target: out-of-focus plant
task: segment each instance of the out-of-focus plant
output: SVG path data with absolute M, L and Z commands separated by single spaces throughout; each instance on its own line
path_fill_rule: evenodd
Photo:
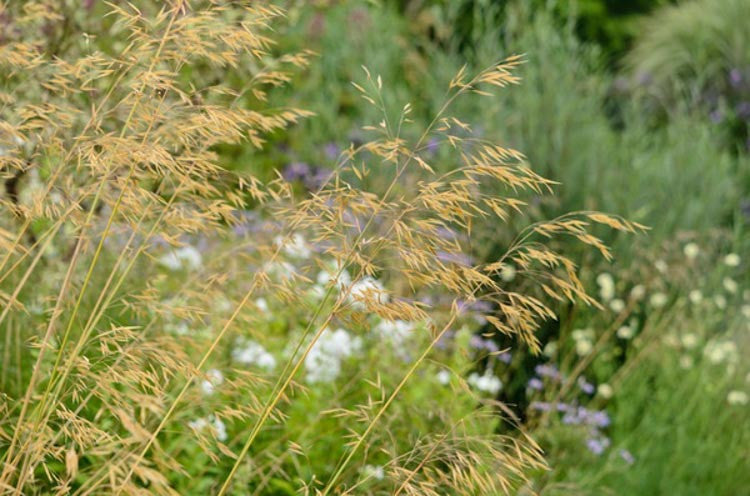
M 746 48 L 750 43 L 750 35 L 745 21 L 750 15 L 750 4 L 742 0 L 694 0 L 663 8 L 653 15 L 643 19 L 642 28 L 633 48 L 625 60 L 634 84 L 656 102 L 660 111 L 670 114 L 686 100 L 691 107 L 699 107 L 714 123 L 722 123 L 733 145 L 745 150 L 750 149 L 750 137 L 748 125 L 750 121 L 750 54 Z
M 412 29 L 444 46 L 458 48 L 468 55 L 473 54 L 476 46 L 489 34 L 496 34 L 498 26 L 504 27 L 508 24 L 507 9 L 517 2 L 513 0 L 394 0 L 386 3 L 396 4 L 406 17 L 412 20 Z M 556 27 L 560 29 L 567 25 L 573 27 L 576 35 L 581 41 L 598 45 L 609 63 L 615 64 L 629 47 L 638 31 L 638 18 L 670 0 L 636 0 L 625 2 L 606 0 L 579 0 L 570 2 L 555 0 L 534 0 L 523 2 L 528 8 L 538 11 L 550 11 L 554 13 Z
M 544 344 L 545 364 L 538 365 L 526 385 L 529 429 L 536 434 L 554 470 L 541 475 L 533 485 L 545 494 L 594 494 L 609 490 L 638 493 L 659 493 L 674 490 L 687 494 L 741 492 L 749 478 L 740 460 L 747 451 L 750 370 L 741 358 L 748 350 L 746 335 L 750 327 L 750 295 L 743 257 L 731 251 L 731 237 L 716 231 L 708 238 L 684 233 L 657 250 L 646 248 L 642 263 L 619 272 L 602 272 L 596 276 L 600 300 L 608 310 L 597 315 L 575 314 L 558 338 Z M 582 468 L 582 459 L 596 468 Z

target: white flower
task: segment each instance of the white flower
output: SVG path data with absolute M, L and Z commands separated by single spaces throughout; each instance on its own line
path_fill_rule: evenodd
M 322 382 L 330 382 L 336 379 L 341 371 L 342 360 L 352 355 L 361 348 L 361 338 L 353 337 L 344 329 L 332 331 L 326 328 L 312 347 L 305 360 L 305 365 L 307 373 L 307 381 L 311 383 Z
M 717 307 L 717 308 L 722 310 L 726 308 L 727 303 L 726 298 L 722 295 L 718 295 L 714 296 L 714 302 Z
M 656 308 L 660 308 L 667 304 L 668 298 L 666 294 L 659 292 L 652 294 L 649 300 L 650 304 Z
M 727 400 L 728 404 L 733 405 L 744 405 L 748 404 L 749 399 L 747 393 L 740 391 L 734 390 L 729 392 L 727 396 Z
M 332 279 L 336 277 L 336 284 L 340 289 L 351 284 L 351 277 L 349 273 L 346 269 L 341 270 L 340 267 L 332 266 L 324 270 L 320 271 L 317 277 L 317 283 L 322 286 L 327 286 Z
M 269 312 L 269 307 L 267 302 L 264 297 L 263 299 L 262 297 L 255 300 L 255 306 L 262 312 L 266 314 L 270 313 Z
M 686 257 L 691 260 L 695 259 L 700 253 L 700 249 L 696 243 L 690 243 L 684 245 L 683 251 Z
M 224 377 L 220 370 L 214 369 L 210 369 L 206 374 L 207 378 L 201 382 L 201 388 L 204 394 L 209 395 L 214 392 L 216 387 L 220 385 L 224 382 Z
M 487 370 L 484 375 L 479 376 L 476 372 L 471 374 L 468 379 L 468 383 L 480 391 L 495 395 L 502 389 L 502 382 L 488 370 Z
M 598 386 L 598 393 L 602 398 L 607 399 L 611 398 L 613 395 L 613 389 L 609 384 L 603 383 Z
M 738 286 L 737 282 L 732 279 L 728 277 L 725 277 L 722 282 L 724 288 L 727 292 L 731 294 L 735 294 L 738 290 Z
M 379 336 L 392 342 L 396 346 L 401 345 L 404 343 L 414 328 L 414 324 L 413 323 L 401 320 L 392 321 L 388 320 L 382 320 L 374 329 Z
M 220 418 L 214 417 L 213 422 L 213 426 L 216 436 L 219 441 L 226 441 L 228 437 L 226 427 L 224 423 Z
M 19 197 L 19 202 L 24 205 L 30 206 L 38 203 L 45 191 L 44 183 L 40 179 L 39 170 L 35 168 L 28 173 L 28 181 L 25 186 L 20 192 Z
M 217 300 L 216 305 L 216 310 L 221 313 L 226 313 L 230 312 L 234 308 L 231 302 L 226 298 L 222 296 Z
M 232 351 L 232 359 L 244 365 L 255 365 L 266 370 L 273 370 L 276 366 L 276 359 L 261 345 L 254 340 L 238 340 L 238 345 Z
M 204 418 L 198 418 L 198 419 L 188 422 L 188 426 L 192 429 L 198 431 L 200 431 L 207 427 L 209 424 L 208 420 Z
M 385 476 L 384 468 L 381 466 L 368 465 L 363 466 L 363 472 L 366 477 L 371 477 L 377 480 L 383 480 Z
M 691 333 L 689 333 L 682 336 L 682 343 L 685 348 L 690 349 L 694 348 L 698 343 L 698 339 L 696 335 Z
M 600 297 L 605 301 L 609 301 L 614 297 L 615 293 L 615 285 L 613 277 L 608 273 L 602 273 L 597 276 L 596 280 L 600 288 Z
M 736 267 L 740 264 L 741 260 L 739 256 L 735 253 L 730 253 L 725 256 L 723 261 L 725 265 L 729 266 L 730 267 Z
M 28 306 L 28 309 L 31 314 L 34 315 L 38 316 L 43 314 L 44 313 L 44 309 L 43 305 L 39 302 L 37 301 Z
M 507 264 L 503 264 L 500 274 L 500 278 L 504 281 L 507 282 L 513 281 L 515 278 L 517 273 L 516 269 L 513 265 Z
M 188 325 L 184 322 L 180 322 L 176 324 L 169 323 L 164 328 L 169 332 L 181 336 L 189 334 L 189 329 Z
M 589 328 L 583 329 L 576 329 L 571 333 L 572 337 L 575 341 L 584 340 L 590 340 L 594 338 L 595 334 L 593 330 Z
M 616 333 L 617 335 L 620 339 L 626 339 L 624 340 L 631 339 L 635 334 L 635 329 L 632 327 L 628 325 L 623 325 L 618 329 Z
M 355 308 L 364 309 L 364 301 L 367 300 L 372 299 L 382 304 L 388 302 L 388 295 L 385 291 L 381 282 L 371 277 L 367 276 L 353 283 L 350 290 L 350 299 L 353 301 Z
M 704 353 L 710 362 L 714 364 L 718 364 L 726 361 L 733 362 L 737 359 L 737 347 L 732 341 L 716 341 L 708 344 L 704 349 Z
M 323 286 L 319 284 L 314 284 L 310 289 L 309 293 L 311 297 L 317 300 L 321 300 L 326 294 L 327 293 L 327 289 Z
M 543 350 L 544 355 L 548 357 L 550 357 L 554 356 L 557 351 L 558 347 L 558 343 L 555 341 L 549 341 L 545 346 Z
M 611 300 L 609 305 L 612 311 L 616 313 L 619 313 L 623 311 L 625 307 L 625 305 L 624 301 L 618 298 L 616 299 Z
M 703 299 L 703 296 L 701 291 L 696 289 L 691 291 L 690 292 L 688 297 L 692 304 L 696 305 L 700 304 Z
M 680 346 L 681 342 L 678 336 L 674 333 L 667 333 L 663 338 L 663 340 L 664 344 L 672 348 L 677 348 Z
M 175 250 L 171 250 L 159 259 L 159 263 L 169 269 L 174 271 L 184 269 L 195 270 L 201 267 L 202 263 L 202 257 L 199 251 L 195 248 L 188 245 Z
M 635 300 L 640 300 L 644 297 L 646 293 L 646 289 L 644 285 L 638 284 L 631 289 L 631 294 L 630 292 L 631 297 Z
M 577 340 L 575 344 L 576 353 L 581 356 L 584 356 L 589 354 L 593 348 L 593 345 L 591 341 L 586 339 Z
M 287 262 L 281 261 L 275 261 L 277 262 L 272 262 L 265 265 L 264 269 L 270 276 L 277 277 L 283 280 L 288 280 L 292 278 L 297 272 L 296 268 L 291 264 Z
M 668 267 L 667 263 L 663 260 L 660 259 L 655 261 L 654 265 L 657 270 L 661 273 L 664 274 L 668 271 Z
M 280 235 L 275 238 L 276 245 L 283 245 L 282 248 L 286 255 L 293 258 L 304 259 L 309 258 L 311 252 L 304 237 L 298 233 L 294 233 L 291 238 L 285 241 Z
M 206 418 L 201 418 L 188 422 L 188 426 L 192 429 L 199 432 L 210 427 L 218 440 L 222 442 L 226 441 L 228 437 L 226 427 L 223 421 L 214 415 L 210 415 Z
M 329 356 L 321 353 L 309 353 L 305 360 L 305 364 L 307 372 L 306 378 L 307 382 L 312 384 L 330 382 L 334 381 L 339 375 L 341 371 L 341 359 L 336 357 Z
M 448 370 L 442 369 L 436 374 L 437 381 L 441 384 L 446 385 L 450 383 L 451 375 L 451 374 Z

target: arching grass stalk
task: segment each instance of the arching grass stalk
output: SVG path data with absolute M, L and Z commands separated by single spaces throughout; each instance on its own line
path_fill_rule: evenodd
M 121 272 L 119 278 L 110 291 L 109 289 L 119 268 L 128 252 L 128 248 L 138 233 L 138 228 L 147 217 L 148 212 L 144 212 L 138 221 L 129 238 L 119 255 L 99 296 L 93 310 L 71 355 L 74 358 L 81 350 L 97 324 L 127 278 L 140 256 L 147 247 L 155 232 L 160 227 L 163 220 L 179 193 L 179 187 L 173 193 L 167 203 L 160 208 L 160 213 L 148 232 L 141 241 L 140 245 L 130 258 L 129 262 Z M 59 397 L 64 384 L 65 379 L 70 373 L 74 365 L 74 361 L 70 359 L 57 382 L 53 398 Z M 44 425 L 53 413 L 52 408 L 44 413 L 44 417 L 40 420 L 39 425 Z M 27 471 L 21 470 L 21 477 L 25 477 Z M 25 479 L 21 479 L 18 485 L 22 487 Z M 50 325 L 54 322 L 51 320 Z
M 218 496 L 223 496 L 228 490 L 232 479 L 250 448 L 291 382 L 306 358 L 345 298 L 349 293 L 351 286 L 346 291 L 346 295 L 340 299 L 336 306 L 330 311 L 325 323 L 321 325 L 283 383 L 279 390 L 273 393 L 263 412 L 243 446 L 222 486 L 219 491 Z M 445 101 L 434 117 L 421 134 L 415 145 L 410 149 L 402 166 L 397 168 L 394 177 L 380 199 L 379 203 L 381 207 L 385 204 L 402 175 L 414 159 L 415 155 L 440 119 L 456 99 L 464 93 L 473 89 L 477 82 L 481 81 L 491 68 L 480 73 L 465 84 L 455 84 L 451 83 Z M 380 211 L 376 210 L 369 216 L 367 221 L 352 245 L 333 280 L 337 280 L 348 266 L 352 256 L 364 238 L 365 234 Z M 326 293 L 325 298 L 317 307 L 313 319 L 310 320 L 306 329 L 285 369 L 285 372 L 308 335 L 326 300 L 330 296 L 332 285 Z M 376 85 L 379 104 L 379 108 L 383 113 L 386 133 L 389 138 L 395 138 L 391 133 L 384 102 L 382 98 L 380 79 Z M 520 61 L 516 56 L 507 59 L 511 65 Z M 372 81 L 369 71 L 365 68 L 369 80 Z M 395 227 L 395 221 L 389 228 L 389 232 Z M 365 92 L 362 88 L 355 84 L 358 90 Z M 371 98 L 364 96 L 369 101 L 374 102 Z M 499 65 L 493 64 L 492 69 Z M 458 77 L 453 81 L 458 81 Z M 399 132 L 401 127 L 399 123 Z
M 54 374 L 56 373 L 73 326 L 77 312 L 80 306 L 106 239 L 125 193 L 125 188 L 123 187 L 113 207 L 92 259 L 85 277 L 66 329 L 64 333 L 54 365 L 52 369 L 53 376 L 50 380 L 41 400 L 39 411 L 43 412 L 54 381 Z M 156 65 L 180 9 L 180 5 L 174 5 L 171 17 L 148 69 L 147 73 L 151 73 Z M 147 82 L 144 80 L 119 135 L 121 139 L 128 130 L 136 110 L 142 98 L 143 92 L 146 87 Z M 100 183 L 88 213 L 84 226 L 89 226 L 98 205 L 101 194 L 107 181 L 105 174 Z M 137 165 L 134 161 L 125 179 L 126 185 L 134 173 Z M 15 442 L 12 442 L 10 447 L 6 453 L 6 457 L 10 459 Z M 10 467 L 6 466 L 0 476 L 0 480 L 4 480 Z M 153 118 L 143 139 L 145 140 L 153 124 Z M 24 417 L 20 415 L 16 427 L 20 427 Z M 47 188 L 47 192 L 52 188 L 51 180 Z M 17 428 L 13 439 L 17 441 Z M 54 236 L 50 236 L 48 243 L 52 240 Z M 114 91 L 114 84 L 109 91 Z M 27 408 L 23 408 L 24 413 Z
M 373 429 L 379 420 L 414 373 L 436 345 L 454 323 L 458 313 L 458 307 L 454 300 L 450 318 L 439 333 L 437 333 L 433 339 L 418 358 L 414 362 L 396 387 L 371 421 L 363 433 L 358 436 L 358 440 L 350 449 L 348 453 L 339 463 L 336 470 L 329 480 L 322 492 L 321 496 L 327 495 L 332 489 L 346 467 Z

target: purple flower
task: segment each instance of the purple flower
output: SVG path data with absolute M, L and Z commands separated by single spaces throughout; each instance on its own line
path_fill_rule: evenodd
M 570 425 L 586 425 L 599 428 L 607 427 L 611 422 L 609 417 L 605 411 L 591 411 L 581 406 L 576 409 L 569 409 L 562 419 L 563 423 Z
M 737 68 L 733 68 L 729 73 L 729 80 L 732 87 L 738 88 L 742 82 L 742 75 L 741 71 Z
M 577 381 L 577 383 L 579 387 L 585 394 L 589 394 L 590 395 L 594 393 L 594 387 L 592 384 L 588 383 L 584 377 L 579 377 Z
M 556 408 L 558 412 L 566 412 L 570 411 L 573 407 L 572 406 L 562 402 L 558 402 L 556 405 Z
M 484 341 L 481 337 L 477 335 L 473 335 L 470 340 L 470 343 L 469 343 L 472 348 L 479 349 L 483 349 L 484 347 Z
M 710 120 L 714 123 L 716 124 L 720 123 L 723 119 L 723 113 L 718 109 L 714 109 L 709 115 Z
M 642 72 L 637 75 L 637 84 L 641 85 L 643 86 L 648 85 L 653 81 L 653 77 L 651 73 L 649 72 Z
M 527 386 L 529 389 L 536 390 L 542 390 L 543 388 L 543 383 L 539 378 L 535 377 L 528 381 Z
M 550 411 L 551 408 L 551 404 L 547 402 L 543 402 L 535 401 L 530 404 L 530 408 L 534 410 L 541 411 Z
M 430 156 L 434 156 L 437 152 L 438 151 L 439 143 L 438 139 L 433 137 L 429 141 L 426 146 L 427 151 Z
M 470 346 L 478 350 L 486 350 L 491 353 L 499 351 L 498 345 L 490 339 L 484 339 L 478 335 L 473 335 L 470 340 Z M 463 305 L 467 305 L 464 302 Z
M 331 171 L 323 168 L 315 167 L 310 175 L 309 175 L 304 179 L 304 183 L 306 187 L 310 190 L 315 191 L 321 188 L 329 179 L 331 175 Z
M 743 199 L 740 204 L 740 210 L 742 213 L 746 218 L 750 219 L 750 199 Z M 748 138 L 747 145 L 749 151 L 750 149 L 750 138 Z
M 750 119 L 750 102 L 744 101 L 738 104 L 735 109 L 737 116 L 741 119 L 745 120 Z
M 335 143 L 331 142 L 326 144 L 324 148 L 324 152 L 326 156 L 329 160 L 334 160 L 339 157 L 340 151 L 339 147 Z
M 425 304 L 425 305 L 432 306 L 435 304 L 435 300 L 433 296 L 431 295 L 424 295 L 420 296 L 419 301 Z
M 498 355 L 498 359 L 502 362 L 506 364 L 509 364 L 512 360 L 512 355 L 508 352 L 504 352 Z
M 284 179 L 291 182 L 292 181 L 303 180 L 310 174 L 311 170 L 310 166 L 306 163 L 302 162 L 292 162 L 285 167 L 282 173 Z
M 619 451 L 619 455 L 628 465 L 632 465 L 635 461 L 634 457 L 628 450 L 624 449 L 620 449 Z
M 596 411 L 594 412 L 589 412 L 588 419 L 588 424 L 596 426 L 602 428 L 606 427 L 610 425 L 611 421 L 608 415 L 605 411 Z
M 567 425 L 578 425 L 582 423 L 582 420 L 575 410 L 568 410 L 563 417 L 562 422 Z
M 454 263 L 458 265 L 467 266 L 471 266 L 473 261 L 471 257 L 462 253 L 448 252 L 442 251 L 438 251 L 437 254 L 438 259 L 445 263 Z
M 589 450 L 593 453 L 598 456 L 602 454 L 607 447 L 609 446 L 610 442 L 608 438 L 604 438 L 598 439 L 593 438 L 587 440 L 586 444 Z
M 439 349 L 443 349 L 447 348 L 450 342 L 455 336 L 455 331 L 449 330 L 442 335 L 435 345 Z
M 535 371 L 537 375 L 544 377 L 548 377 L 557 380 L 561 379 L 561 375 L 557 368 L 553 365 L 547 364 L 540 364 L 535 367 Z
M 449 240 L 457 240 L 458 234 L 453 229 L 446 227 L 441 226 L 436 228 L 437 233 L 441 238 Z
M 166 239 L 160 235 L 156 235 L 152 237 L 150 241 L 151 245 L 155 247 L 164 249 L 170 246 Z
M 252 232 L 256 232 L 260 229 L 259 222 L 260 221 L 259 216 L 255 212 L 248 210 L 236 211 L 237 223 L 231 227 L 236 236 L 243 236 Z
M 473 302 L 470 306 L 471 309 L 478 312 L 489 313 L 492 309 L 492 304 L 486 301 L 478 300 Z
M 204 253 L 208 251 L 209 247 L 209 240 L 204 236 L 202 236 L 198 238 L 196 245 L 196 246 L 199 251 Z

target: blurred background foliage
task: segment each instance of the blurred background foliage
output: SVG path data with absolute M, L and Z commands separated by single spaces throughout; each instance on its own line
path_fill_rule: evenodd
M 645 31 L 640 38 L 594 35 L 585 27 L 595 11 L 609 22 L 618 27 L 615 32 L 628 32 L 627 25 L 651 26 L 655 22 L 624 14 L 611 2 L 583 2 L 576 8 L 574 2 L 411 2 L 324 2 L 291 4 L 289 32 L 282 38 L 291 46 L 312 48 L 321 56 L 296 82 L 295 90 L 279 95 L 279 100 L 290 99 L 296 104 L 304 102 L 319 116 L 278 137 L 278 155 L 270 160 L 269 167 L 279 159 L 325 168 L 338 149 L 357 139 L 358 130 L 371 116 L 360 106 L 350 81 L 362 80 L 361 64 L 380 74 L 387 83 L 385 102 L 395 109 L 410 101 L 418 118 L 432 115 L 442 100 L 444 83 L 464 62 L 476 70 L 507 54 L 524 53 L 528 61 L 522 69 L 523 84 L 505 93 L 497 105 L 474 100 L 460 111 L 472 121 L 482 124 L 472 131 L 479 136 L 501 137 L 509 145 L 524 152 L 535 171 L 561 183 L 553 205 L 540 205 L 540 215 L 575 209 L 597 209 L 620 213 L 654 228 L 651 237 L 658 240 L 681 229 L 707 229 L 718 225 L 741 229 L 744 225 L 748 186 L 747 145 L 736 131 L 748 121 L 739 95 L 712 85 L 716 108 L 736 108 L 718 123 L 712 111 L 696 101 L 681 99 L 669 105 L 667 114 L 649 97 L 652 81 L 665 81 L 665 74 L 636 80 L 630 74 L 646 72 L 653 66 L 667 72 L 670 65 L 637 55 L 654 31 Z M 705 57 L 724 68 L 702 71 L 745 82 L 746 78 L 733 70 L 740 63 L 718 54 Z M 644 13 L 655 6 L 650 2 L 633 2 L 632 11 Z M 683 84 L 703 87 L 705 81 L 687 80 Z M 664 16 L 678 8 L 670 7 L 653 15 Z M 726 11 L 726 16 L 736 20 L 736 12 Z M 664 57 L 669 57 L 670 47 L 663 48 Z M 623 56 L 622 46 L 633 47 Z M 695 50 L 674 48 L 691 54 Z

